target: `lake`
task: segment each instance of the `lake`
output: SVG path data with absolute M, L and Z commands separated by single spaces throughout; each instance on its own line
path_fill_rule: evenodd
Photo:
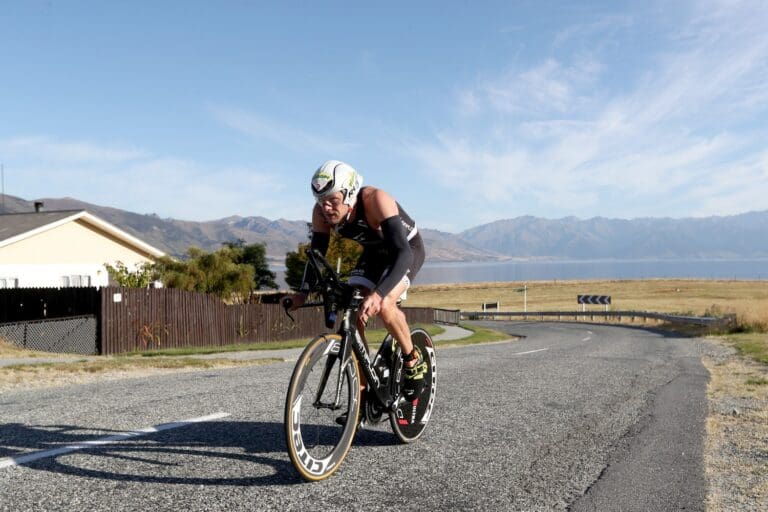
M 429 263 L 424 266 L 417 276 L 416 283 L 421 284 L 455 283 L 497 281 L 573 280 L 592 279 L 690 278 L 759 280 L 768 279 L 768 259 L 745 259 L 741 260 L 573 260 L 543 261 L 477 262 L 447 263 Z
M 768 279 L 768 259 L 710 260 L 567 260 L 545 261 L 469 262 L 443 263 L 436 262 L 426 263 L 419 273 L 414 284 L 466 283 L 471 282 L 607 279 L 686 278 L 754 280 Z M 283 269 L 272 269 L 276 272 L 281 288 L 285 288 Z

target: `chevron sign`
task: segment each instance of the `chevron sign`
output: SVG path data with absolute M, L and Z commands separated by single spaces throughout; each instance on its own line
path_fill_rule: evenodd
M 578 295 L 577 300 L 579 304 L 605 305 L 611 304 L 611 296 L 597 295 Z

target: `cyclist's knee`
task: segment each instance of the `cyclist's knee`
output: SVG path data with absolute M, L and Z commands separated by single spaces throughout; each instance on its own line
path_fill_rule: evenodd
M 404 318 L 404 314 L 397 306 L 394 302 L 386 301 L 382 303 L 382 306 L 380 311 L 380 315 L 383 321 L 388 322 L 395 321 L 401 318 Z

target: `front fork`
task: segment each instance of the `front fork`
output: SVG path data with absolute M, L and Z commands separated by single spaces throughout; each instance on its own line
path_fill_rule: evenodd
M 401 374 L 397 365 L 388 368 L 390 372 L 386 384 L 382 382 L 378 373 L 372 365 L 366 349 L 356 329 L 351 326 L 357 321 L 357 308 L 353 308 L 345 310 L 339 332 L 341 336 L 340 347 L 336 358 L 328 357 L 316 395 L 314 406 L 319 407 L 328 407 L 335 410 L 341 408 L 341 402 L 344 373 L 347 364 L 352 364 L 351 357 L 354 343 L 358 345 L 360 370 L 365 374 L 368 388 L 378 399 L 385 409 L 396 409 L 401 400 L 393 400 L 393 393 L 389 390 L 392 385 L 397 386 L 400 382 L 391 382 Z M 333 404 L 324 404 L 321 399 L 334 366 L 338 361 L 339 367 Z M 362 301 L 362 296 L 356 293 L 357 304 Z M 390 343 L 395 343 L 393 339 Z
M 346 309 L 342 318 L 342 324 L 339 330 L 341 336 L 339 352 L 335 357 L 330 357 L 326 360 L 326 364 L 317 390 L 314 405 L 317 407 L 329 407 L 334 410 L 341 408 L 343 381 L 346 365 L 351 364 L 352 342 L 353 334 L 357 332 L 351 328 L 352 322 L 356 320 L 356 316 L 352 312 L 357 309 Z M 339 365 L 339 369 L 336 381 L 336 387 L 334 400 L 332 404 L 324 404 L 321 399 L 324 392 L 333 368 L 338 360 Z M 362 296 L 358 294 L 353 298 L 362 300 Z

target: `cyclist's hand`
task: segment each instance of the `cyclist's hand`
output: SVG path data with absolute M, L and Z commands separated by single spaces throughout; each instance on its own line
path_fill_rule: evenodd
M 306 301 L 307 295 L 303 293 L 298 293 L 291 296 L 287 296 L 282 299 L 282 304 L 285 309 L 287 302 L 290 301 L 290 305 L 286 308 L 291 311 L 294 311 L 303 305 Z
M 378 315 L 381 309 L 382 298 L 378 293 L 374 292 L 368 295 L 363 302 L 360 309 L 360 316 L 363 323 L 367 323 L 370 318 Z

